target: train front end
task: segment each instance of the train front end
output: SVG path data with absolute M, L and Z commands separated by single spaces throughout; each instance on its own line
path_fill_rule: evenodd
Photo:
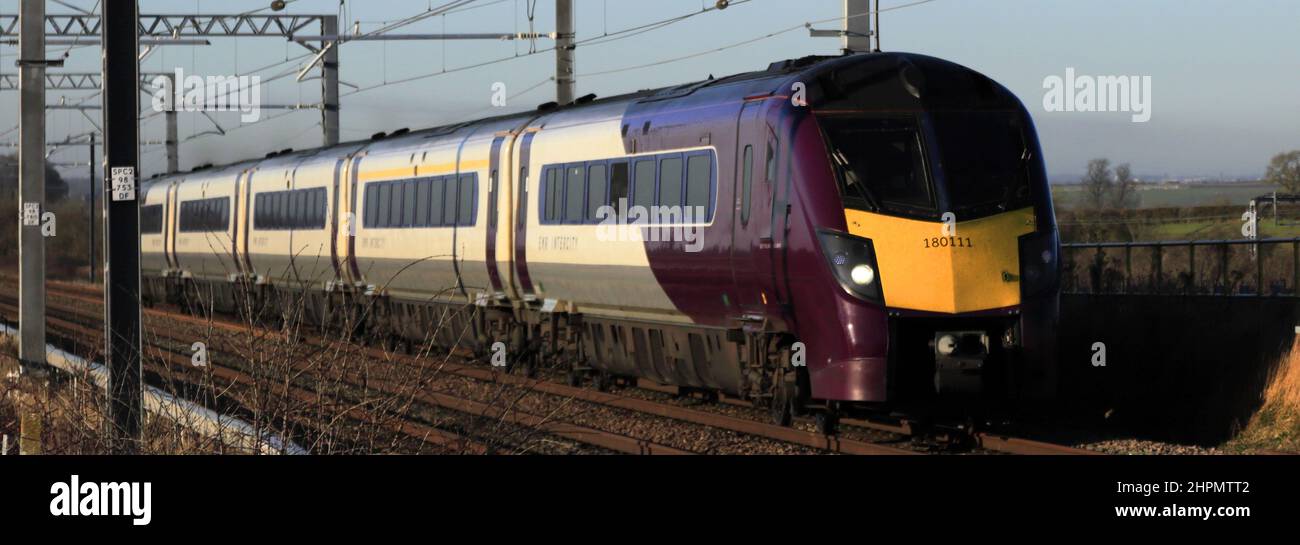
M 1055 389 L 1055 337 L 1059 300 L 1059 242 L 1043 161 L 1032 122 L 1021 102 L 1002 86 L 967 68 L 934 58 L 905 54 L 874 54 L 846 58 L 819 68 L 810 75 L 810 111 L 821 138 L 829 168 L 812 166 L 807 175 L 832 179 L 839 195 L 844 224 L 832 220 L 815 229 L 822 254 L 838 284 L 839 318 L 849 331 L 874 326 L 875 342 L 846 338 L 828 360 L 856 358 L 885 364 L 868 375 L 879 384 L 855 388 L 836 387 L 861 382 L 861 377 L 837 374 L 835 365 L 809 370 L 827 398 L 935 407 L 948 400 L 968 407 L 973 401 L 999 404 L 1052 399 Z

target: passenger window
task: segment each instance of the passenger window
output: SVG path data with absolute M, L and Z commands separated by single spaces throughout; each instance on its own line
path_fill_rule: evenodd
M 416 181 L 407 181 L 402 184 L 404 186 L 403 195 L 401 202 L 403 207 L 403 220 L 401 225 L 404 227 L 411 227 L 415 225 Z
M 753 145 L 747 145 L 744 150 L 742 169 L 742 197 L 741 220 L 742 225 L 746 225 L 749 220 L 752 194 Z
M 566 183 L 565 194 L 566 198 L 564 219 L 566 223 L 580 223 L 583 218 L 585 195 L 585 168 L 581 165 L 566 168 Z
M 445 189 L 443 213 L 443 224 L 446 226 L 452 226 L 456 225 L 457 218 L 458 192 L 458 185 L 457 178 L 449 176 L 444 178 L 445 182 Z
M 390 220 L 392 212 L 391 204 L 392 192 L 392 184 L 384 182 L 379 184 L 379 213 L 377 226 L 383 228 L 390 227 L 392 224 Z
M 557 220 L 559 215 L 561 188 L 558 179 L 559 170 L 555 168 L 550 168 L 545 170 L 545 179 L 546 185 L 545 192 L 546 202 L 545 219 L 549 222 L 553 222 Z
M 691 155 L 687 161 L 686 203 L 689 208 L 685 211 L 694 221 L 708 222 L 710 214 L 710 206 L 712 167 L 711 154 Z
M 593 222 L 599 221 L 598 214 L 600 207 L 606 205 L 606 166 L 603 164 L 589 166 L 587 201 L 587 220 Z
M 629 193 L 629 179 L 628 164 L 624 162 L 611 163 L 610 170 L 610 191 L 608 203 L 617 210 L 620 205 L 620 200 L 625 200 L 629 202 L 625 206 L 631 206 L 631 196 Z
M 306 224 L 306 213 L 307 209 L 306 200 L 307 195 L 305 191 L 293 191 L 293 228 L 303 228 Z
M 470 174 L 460 176 L 459 202 L 460 204 L 458 225 L 466 226 L 473 225 L 475 206 L 475 180 L 476 176 Z
M 495 202 L 491 202 L 491 198 L 489 204 L 490 207 L 488 211 L 489 215 L 489 226 L 494 228 L 497 224 L 497 207 Z M 498 172 L 494 169 L 490 174 L 490 185 L 489 194 L 495 196 L 498 189 Z
M 429 205 L 431 181 L 427 179 L 418 180 L 415 201 L 415 218 L 412 224 L 417 227 L 427 227 L 429 224 Z
M 655 197 L 654 178 L 655 180 L 655 161 L 651 159 L 637 161 L 635 167 L 634 191 L 633 206 L 645 206 L 647 213 L 650 207 L 654 205 Z
M 683 162 L 680 157 L 672 157 L 660 160 L 660 170 L 658 204 L 662 206 L 682 206 L 682 173 Z
M 378 204 L 377 187 L 373 184 L 367 184 L 365 195 L 365 212 L 363 222 L 365 228 L 371 228 L 375 227 L 378 214 Z
M 431 179 L 431 191 L 429 208 L 430 210 L 430 220 L 429 225 L 434 226 L 440 226 L 443 224 L 444 196 L 444 180 L 440 178 Z

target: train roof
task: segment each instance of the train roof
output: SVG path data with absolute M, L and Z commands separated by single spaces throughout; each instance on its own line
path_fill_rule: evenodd
M 400 129 L 391 133 L 377 133 L 370 138 L 343 142 L 335 145 L 301 150 L 283 150 L 269 153 L 260 158 L 252 158 L 218 166 L 204 165 L 188 171 L 156 175 L 145 183 L 151 183 L 220 173 L 239 167 L 240 170 L 257 165 L 274 166 L 293 163 L 334 150 L 350 153 L 363 148 L 415 145 L 432 137 L 446 136 L 491 125 L 521 123 L 537 117 L 584 113 L 619 104 L 655 106 L 659 101 L 669 105 L 700 100 L 718 100 L 718 94 L 701 91 L 714 91 L 733 86 L 739 88 L 733 93 L 719 93 L 731 99 L 735 93 L 746 96 L 773 92 L 780 85 L 798 74 L 812 79 L 847 66 L 868 65 L 895 67 L 912 63 L 921 63 L 931 66 L 942 65 L 963 68 L 946 61 L 922 55 L 906 53 L 860 53 L 834 56 L 810 56 L 773 62 L 766 69 L 701 80 L 687 83 L 599 98 L 592 94 L 586 95 L 567 105 L 560 106 L 553 102 L 544 103 L 535 109 L 415 130 Z M 705 98 L 696 98 L 702 95 L 712 95 Z

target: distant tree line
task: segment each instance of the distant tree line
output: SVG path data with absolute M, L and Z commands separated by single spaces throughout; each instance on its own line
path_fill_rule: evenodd
M 1266 175 L 1266 181 L 1280 187 L 1288 193 L 1300 193 L 1300 149 L 1288 152 L 1280 153 L 1271 159 Z

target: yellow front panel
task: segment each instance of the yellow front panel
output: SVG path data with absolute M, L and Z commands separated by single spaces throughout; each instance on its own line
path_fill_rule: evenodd
M 902 218 L 855 210 L 845 210 L 850 234 L 871 239 L 874 245 L 885 302 L 887 307 L 947 313 L 960 313 L 1008 307 L 1020 304 L 1018 237 L 1034 231 L 1035 219 L 1032 207 L 974 220 L 955 223 L 955 233 L 944 233 L 944 223 Z

